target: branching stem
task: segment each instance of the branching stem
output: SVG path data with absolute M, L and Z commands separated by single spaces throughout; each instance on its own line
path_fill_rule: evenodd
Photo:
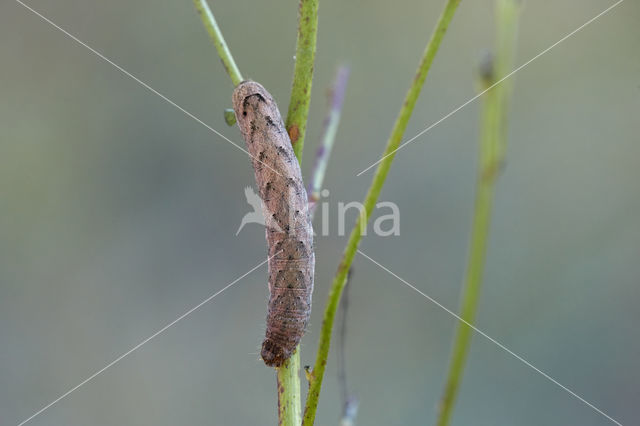
M 477 309 L 485 263 L 496 180 L 502 167 L 506 145 L 506 116 L 510 85 L 505 82 L 486 92 L 482 108 L 482 123 L 475 206 L 472 228 L 469 257 L 461 305 L 460 317 L 468 323 L 473 323 Z M 519 0 L 496 0 L 497 32 L 496 58 L 489 58 L 481 67 L 482 90 L 485 90 L 509 72 L 512 65 L 517 29 Z M 437 426 L 447 426 L 450 422 L 462 378 L 471 343 L 472 330 L 467 324 L 459 323 L 451 356 L 449 371 L 441 401 Z
M 213 41 L 219 56 L 226 71 L 230 77 L 234 86 L 236 86 L 244 80 L 238 68 L 228 47 L 214 16 L 206 1 L 207 0 L 194 0 L 194 4 L 198 13 L 199 14 L 204 25 Z
M 288 112 L 285 126 L 289 134 L 297 160 L 301 161 L 309 109 L 316 47 L 318 15 L 318 0 L 300 0 L 299 7 L 298 28 L 293 83 Z M 277 370 L 278 390 L 279 424 L 289 426 L 297 426 L 301 424 L 300 409 L 301 411 L 300 380 L 299 376 L 300 362 L 299 348 L 297 349 L 288 362 Z M 285 388 L 280 391 L 281 385 Z
M 321 388 L 329 351 L 333 325 L 337 308 L 346 279 L 361 238 L 363 225 L 366 225 L 384 184 L 390 167 L 395 156 L 394 152 L 400 143 L 431 65 L 449 25 L 461 0 L 447 0 L 445 7 L 437 23 L 434 31 L 427 45 L 417 71 L 395 123 L 383 155 L 383 159 L 378 166 L 371 184 L 364 201 L 364 208 L 350 236 L 340 264 L 331 287 L 325 309 L 316 359 L 312 372 L 308 375 L 310 379 L 309 389 L 304 412 L 303 426 L 311 426 L 314 422 Z

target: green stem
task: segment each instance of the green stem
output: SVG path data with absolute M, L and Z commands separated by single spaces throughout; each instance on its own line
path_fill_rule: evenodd
M 209 6 L 205 0 L 194 0 L 194 4 L 198 13 L 200 16 L 202 21 L 213 41 L 219 56 L 227 73 L 230 77 L 235 87 L 244 80 L 222 35 L 221 31 Z
M 279 424 L 289 426 L 301 424 L 301 405 L 299 372 L 300 364 L 299 352 L 297 349 L 284 365 L 277 369 L 278 411 Z M 212 12 L 205 0 L 194 0 L 195 7 L 212 39 L 225 69 L 235 87 L 244 80 L 235 62 Z M 227 115 L 226 120 L 228 125 L 233 125 L 235 121 L 235 116 Z M 301 144 L 299 149 L 294 148 L 299 162 L 301 151 Z M 308 83 L 309 89 L 311 84 L 311 73 L 308 73 Z M 304 119 L 306 123 L 306 113 L 308 109 L 308 100 L 307 98 Z M 315 52 L 315 35 L 316 31 L 314 26 L 313 32 L 314 50 Z M 313 65 L 313 54 L 311 60 L 311 68 Z M 296 61 L 296 72 L 299 65 Z M 317 12 L 317 1 L 315 8 Z
M 278 395 L 279 421 L 283 424 L 292 424 L 299 425 L 301 421 L 301 406 L 299 373 L 300 363 L 299 352 L 297 349 L 288 362 L 277 371 L 278 389 Z M 315 185 L 322 186 L 328 160 L 335 137 L 348 76 L 348 69 L 342 66 L 337 74 L 330 106 L 330 113 L 325 123 L 325 134 L 322 139 L 321 152 L 317 157 L 316 162 L 323 165 L 316 164 L 311 178 L 312 183 L 311 188 L 315 188 Z M 314 190 L 310 189 L 309 195 L 310 203 L 315 202 L 312 195 Z M 310 214 L 312 218 L 315 211 L 310 205 Z
M 311 426 L 314 422 L 321 388 L 329 351 L 333 324 L 340 297 L 346 281 L 347 275 L 360 242 L 363 228 L 366 225 L 380 193 L 395 155 L 396 150 L 400 143 L 426 77 L 448 27 L 461 0 L 448 0 L 424 52 L 416 74 L 406 95 L 405 100 L 397 118 L 384 152 L 364 201 L 364 208 L 350 236 L 331 288 L 325 310 L 315 364 L 312 372 L 308 373 L 309 387 L 303 421 L 303 426 Z
M 279 425 L 288 426 L 299 426 L 301 419 L 300 376 L 299 378 L 300 362 L 299 351 L 297 348 L 293 355 L 286 361 L 284 365 L 277 369 L 278 408 Z
M 310 101 L 316 46 L 318 18 L 318 0 L 300 0 L 299 7 L 299 16 L 294 73 L 292 88 L 287 117 L 285 125 L 291 139 L 296 156 L 300 159 L 303 149 Z
M 480 293 L 486 257 L 496 180 L 503 162 L 506 145 L 506 115 L 510 88 L 508 84 L 502 83 L 485 94 L 482 110 L 482 124 L 476 193 L 475 208 L 473 219 L 468 265 L 461 305 L 460 317 L 467 323 L 459 322 L 451 357 L 448 375 L 441 402 L 437 426 L 449 425 L 458 393 L 470 347 L 472 330 L 467 324 L 473 323 L 476 314 Z M 491 60 L 482 73 L 483 90 L 489 87 L 509 72 L 513 59 L 517 28 L 518 0 L 497 0 L 497 48 L 495 61 Z
M 290 137 L 296 157 L 301 163 L 310 100 L 315 54 L 316 49 L 318 0 L 300 0 L 296 49 L 296 56 L 291 96 L 285 125 Z M 301 424 L 301 400 L 299 372 L 300 364 L 299 350 L 297 349 L 288 361 L 277 370 L 278 390 L 279 424 L 289 426 L 297 426 Z

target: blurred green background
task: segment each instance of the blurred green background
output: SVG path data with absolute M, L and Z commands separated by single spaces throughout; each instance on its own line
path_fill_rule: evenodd
M 249 209 L 242 190 L 254 180 L 247 156 L 12 0 L 0 5 L 0 425 L 15 425 L 261 261 L 266 253 L 263 228 L 250 224 L 236 237 L 239 221 Z M 507 166 L 499 182 L 478 326 L 625 425 L 638 424 L 640 389 L 639 289 L 640 265 L 639 107 L 640 103 L 640 3 L 629 0 L 515 75 Z M 276 423 L 275 376 L 257 357 L 266 310 L 266 267 L 263 267 L 30 422 L 35 425 L 267 425 Z M 331 235 L 317 238 L 317 269 L 312 322 L 302 347 L 302 364 L 313 364 L 325 298 L 347 237 L 337 236 L 337 202 L 361 201 L 373 174 L 354 175 L 378 159 L 443 1 L 321 1 L 317 63 L 303 171 L 308 176 L 325 111 L 325 94 L 338 63 L 350 64 L 352 72 L 342 121 L 328 175 Z M 380 200 L 396 202 L 401 210 L 401 236 L 364 238 L 362 250 L 446 306 L 456 310 L 465 266 L 475 179 L 479 105 L 476 101 L 398 153 Z M 446 369 L 456 320 L 362 257 L 356 257 L 348 325 L 347 362 L 350 386 L 361 399 L 359 425 L 433 424 Z M 229 106 L 232 86 L 190 1 L 126 1 L 30 0 L 28 4 L 236 142 L 242 143 L 238 130 L 225 126 L 222 111 Z M 485 339 L 475 337 L 453 425 L 606 425 L 610 422 Z M 286 112 L 293 65 L 297 2 L 278 2 L 216 1 L 211 3 L 243 75 L 265 84 Z M 442 46 L 406 133 L 407 139 L 475 95 L 475 67 L 482 50 L 493 45 L 493 0 L 463 1 Z M 612 4 L 604 0 L 563 0 L 524 3 L 517 63 L 523 63 Z M 337 425 L 341 406 L 333 346 L 316 424 Z

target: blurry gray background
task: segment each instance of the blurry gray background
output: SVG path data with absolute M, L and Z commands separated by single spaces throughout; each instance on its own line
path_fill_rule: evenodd
M 0 425 L 15 425 L 196 304 L 265 259 L 264 229 L 250 224 L 235 238 L 241 217 L 249 210 L 242 188 L 254 182 L 247 156 L 13 1 L 0 3 Z M 639 105 L 640 95 L 640 4 L 628 1 L 516 74 L 506 172 L 499 180 L 485 282 L 476 325 L 624 424 L 638 424 L 640 388 L 639 290 L 640 266 Z M 266 310 L 266 267 L 260 269 L 29 423 L 34 425 L 268 425 L 276 422 L 275 376 L 257 357 Z M 302 347 L 302 364 L 312 364 L 328 288 L 347 239 L 337 233 L 337 201 L 361 201 L 373 174 L 354 175 L 378 159 L 443 1 L 321 1 L 317 62 L 303 172 L 308 177 L 325 110 L 325 94 L 338 64 L 347 63 L 353 68 L 342 121 L 328 175 L 332 236 L 317 238 L 317 266 L 312 323 Z M 465 265 L 474 188 L 479 105 L 476 101 L 398 153 L 381 197 L 401 208 L 401 237 L 365 237 L 361 249 L 385 266 L 456 311 Z M 433 424 L 446 369 L 456 320 L 362 257 L 355 258 L 347 352 L 349 383 L 361 400 L 359 425 Z M 126 1 L 32 0 L 27 3 L 236 142 L 242 143 L 238 130 L 224 125 L 222 110 L 230 106 L 232 86 L 190 1 Z M 457 425 L 606 425 L 610 422 L 480 336 L 475 337 L 453 423 Z M 264 84 L 287 111 L 296 31 L 296 1 L 265 2 L 217 1 L 211 4 L 243 74 Z M 474 72 L 481 50 L 493 44 L 493 0 L 463 1 L 438 54 L 406 134 L 407 139 L 475 95 Z M 556 2 L 526 2 L 521 21 L 518 63 L 523 63 L 612 4 L 604 0 L 560 0 Z M 332 349 L 316 424 L 336 425 L 341 407 Z

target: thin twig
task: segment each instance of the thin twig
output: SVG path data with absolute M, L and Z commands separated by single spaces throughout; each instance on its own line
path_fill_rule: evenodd
M 311 56 L 297 53 L 302 60 L 296 62 L 294 82 L 294 89 L 292 93 L 292 101 L 305 107 L 295 111 L 295 123 L 304 123 L 300 126 L 304 129 L 307 117 L 313 65 L 317 24 L 317 0 L 309 2 L 301 0 L 301 14 L 298 33 L 299 37 L 298 47 L 309 44 L 312 39 L 313 49 Z M 299 372 L 300 366 L 299 350 L 297 348 L 293 355 L 281 367 L 277 368 L 278 410 L 279 424 L 289 426 L 301 424 L 301 405 Z M 195 6 L 203 22 L 213 41 L 224 67 L 235 86 L 244 80 L 234 60 L 211 10 L 205 0 L 194 0 Z M 235 116 L 225 112 L 225 120 L 229 125 L 233 125 L 235 121 Z M 298 161 L 300 161 L 302 150 L 302 142 L 294 149 Z M 302 5 L 311 2 L 311 10 L 308 5 L 304 6 L 304 15 Z M 298 98 L 307 96 L 306 101 Z
M 290 136 L 296 156 L 300 159 L 303 149 L 310 101 L 316 46 L 318 18 L 318 6 L 319 0 L 300 0 L 299 6 L 298 29 L 296 48 L 294 73 L 290 101 L 285 126 Z
M 239 70 L 227 45 L 213 14 L 206 1 L 207 0 L 194 0 L 194 4 L 203 23 L 213 41 L 219 56 L 227 73 L 230 77 L 234 86 L 236 86 L 244 80 Z
M 340 325 L 339 330 L 339 338 L 337 344 L 337 359 L 338 369 L 337 378 L 342 398 L 343 410 L 340 422 L 340 426 L 351 426 L 355 424 L 358 408 L 358 398 L 349 391 L 346 369 L 346 352 L 347 316 L 349 305 L 349 295 L 350 285 L 353 275 L 353 268 L 351 268 L 347 276 L 347 280 L 340 303 L 340 316 L 338 321 Z
M 343 402 L 346 402 L 349 393 L 347 384 L 345 358 L 346 328 L 346 318 L 349 302 L 349 284 L 351 281 L 353 273 L 353 268 L 350 268 L 342 297 L 340 303 L 340 311 L 338 320 L 339 324 L 337 347 L 337 378 Z
M 495 190 L 495 183 L 501 169 L 506 143 L 506 115 L 510 88 L 508 84 L 504 83 L 487 93 L 484 99 L 482 115 L 482 125 L 479 167 L 476 185 L 476 196 L 470 247 L 470 252 L 462 299 L 460 316 L 466 323 L 459 323 L 451 358 L 448 376 L 441 400 L 437 426 L 447 426 L 450 422 L 469 352 L 472 334 L 472 329 L 467 324 L 473 323 L 477 309 L 486 257 L 492 208 Z M 497 42 L 496 57 L 484 61 L 480 70 L 483 89 L 490 87 L 507 73 L 512 64 L 516 37 L 519 6 L 519 0 L 497 0 Z
M 323 123 L 323 131 L 320 145 L 317 150 L 313 170 L 309 182 L 308 189 L 308 193 L 310 204 L 310 210 L 312 217 L 315 212 L 322 188 L 327 168 L 336 136 L 341 116 L 350 70 L 348 66 L 341 66 L 337 70 L 333 85 L 330 91 L 330 97 L 327 114 Z
M 364 208 L 351 234 L 330 290 L 324 316 L 316 358 L 313 371 L 309 374 L 310 384 L 305 407 L 303 422 L 303 426 L 311 426 L 314 422 L 321 388 L 329 350 L 334 319 L 339 300 L 350 268 L 361 238 L 363 225 L 366 225 L 381 191 L 394 157 L 393 153 L 399 145 L 414 108 L 421 89 L 450 22 L 461 0 L 448 0 L 425 50 L 417 71 L 395 123 L 383 155 L 383 159 L 378 166 L 372 182 L 364 201 Z
M 318 0 L 300 0 L 294 72 L 289 108 L 285 125 L 290 137 L 296 157 L 301 164 L 304 139 L 309 108 L 316 47 Z M 279 418 L 280 425 L 297 426 L 301 424 L 300 412 L 301 406 L 299 369 L 300 365 L 300 359 L 299 348 L 294 353 L 284 365 L 277 369 Z M 281 393 L 280 389 L 281 384 L 283 388 Z

